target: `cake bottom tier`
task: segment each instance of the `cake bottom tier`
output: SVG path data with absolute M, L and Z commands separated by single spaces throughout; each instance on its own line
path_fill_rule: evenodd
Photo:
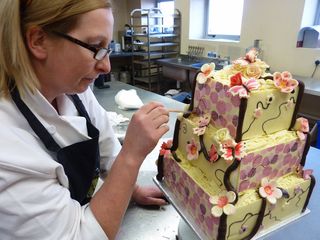
M 315 183 L 312 175 L 309 179 L 304 179 L 297 174 L 292 173 L 277 179 L 277 186 L 283 189 L 286 194 L 274 204 L 270 204 L 266 199 L 260 197 L 256 190 L 248 190 L 241 193 L 235 206 L 236 210 L 234 214 L 228 216 L 224 214 L 220 217 L 214 217 L 211 213 L 212 205 L 209 200 L 210 196 L 217 194 L 223 189 L 206 179 L 199 169 L 192 169 L 191 165 L 184 166 L 177 162 L 172 158 L 168 158 L 163 161 L 164 178 L 163 182 L 170 191 L 175 197 L 177 204 L 185 210 L 203 234 L 208 239 L 227 239 L 231 240 L 248 239 L 252 238 L 258 231 L 265 230 L 283 222 L 289 218 L 305 211 Z

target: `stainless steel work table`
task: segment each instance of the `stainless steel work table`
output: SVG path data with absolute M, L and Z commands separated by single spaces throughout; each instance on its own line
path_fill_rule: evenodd
M 171 204 L 160 208 L 145 208 L 131 204 L 128 209 L 116 240 L 175 240 L 178 233 L 178 227 L 180 218 Z M 320 227 L 319 223 L 320 209 L 319 198 L 320 200 L 320 150 L 311 147 L 307 157 L 306 166 L 304 167 L 314 169 L 314 175 L 317 181 L 314 191 L 309 203 L 308 208 L 311 212 L 298 220 L 270 234 L 263 238 L 269 240 L 284 240 L 288 239 L 293 240 L 299 240 L 303 239 L 312 240 L 320 239 Z M 140 89 L 130 85 L 119 82 L 108 82 L 111 88 L 103 89 L 94 89 L 94 92 L 101 105 L 108 111 L 116 112 L 130 118 L 135 110 L 126 111 L 119 109 L 115 102 L 114 97 L 119 90 L 123 89 L 127 90 L 132 89 L 136 89 L 139 96 L 145 104 L 150 101 L 155 101 L 162 102 L 167 108 L 174 108 L 183 109 L 185 104 L 176 101 L 160 95 Z M 138 179 L 138 183 L 142 185 L 154 185 L 152 179 L 156 174 L 156 166 L 154 162 L 156 160 L 157 152 L 153 152 L 146 160 L 143 164 Z M 171 130 L 163 137 L 172 138 L 176 116 L 174 112 L 170 117 L 169 125 Z
M 174 240 L 177 233 L 178 225 L 180 218 L 178 214 L 172 206 L 171 204 L 160 208 L 146 208 L 138 206 L 134 204 L 130 204 L 125 216 L 122 226 L 117 237 L 117 240 Z M 108 111 L 115 112 L 124 116 L 130 118 L 136 110 L 120 110 L 114 100 L 115 95 L 121 90 L 135 89 L 144 104 L 153 101 L 162 102 L 167 108 L 178 109 L 184 109 L 185 104 L 179 102 L 174 100 L 124 83 L 117 81 L 113 82 L 108 82 L 111 88 L 100 89 L 94 88 L 94 93 L 101 105 Z M 157 174 L 155 162 L 157 157 L 157 152 L 153 151 L 148 157 L 141 167 L 138 179 L 138 184 L 147 186 L 154 185 L 152 178 Z M 173 134 L 174 126 L 177 113 L 170 113 L 170 117 L 169 124 L 170 128 L 169 132 L 165 134 L 164 138 L 172 138 Z

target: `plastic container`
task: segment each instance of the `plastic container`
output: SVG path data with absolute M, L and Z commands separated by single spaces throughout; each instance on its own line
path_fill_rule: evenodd
M 115 81 L 119 81 L 119 72 L 111 72 L 110 75 L 110 81 L 113 81 L 111 82 Z
M 121 52 L 121 44 L 119 43 L 115 43 L 115 48 L 114 46 L 115 50 L 113 51 L 117 52 Z
M 130 81 L 130 73 L 127 71 L 121 71 L 120 74 L 120 81 L 125 83 L 129 83 Z

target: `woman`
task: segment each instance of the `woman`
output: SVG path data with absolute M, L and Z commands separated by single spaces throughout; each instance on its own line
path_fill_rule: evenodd
M 111 5 L 108 0 L 57 0 L 53 1 L 33 0 L 0 0 L 0 118 L 2 122 L 0 129 L 0 219 L 0 239 L 114 239 L 131 197 L 141 204 L 165 204 L 164 200 L 159 199 L 159 190 L 139 188 L 135 184 L 139 168 L 147 154 L 152 150 L 162 135 L 168 131 L 168 112 L 160 103 L 149 103 L 135 113 L 128 127 L 127 133 L 121 148 L 110 126 L 106 112 L 98 103 L 88 86 L 102 73 L 110 73 L 109 51 L 107 47 L 112 38 L 113 20 Z M 96 187 L 99 176 L 102 170 L 107 170 L 107 177 L 100 188 Z

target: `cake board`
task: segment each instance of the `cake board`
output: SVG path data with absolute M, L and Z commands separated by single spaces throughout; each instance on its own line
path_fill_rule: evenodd
M 165 195 L 167 199 L 173 206 L 177 211 L 181 217 L 178 228 L 178 240 L 210 240 L 201 230 L 196 224 L 193 219 L 187 211 L 179 204 L 174 195 L 168 188 L 164 182 L 158 181 L 155 176 L 153 179 L 154 183 L 158 186 Z M 252 238 L 254 240 L 261 240 L 267 235 L 301 218 L 310 213 L 310 209 L 306 209 L 304 213 L 293 216 L 289 218 L 277 225 L 261 231 Z

